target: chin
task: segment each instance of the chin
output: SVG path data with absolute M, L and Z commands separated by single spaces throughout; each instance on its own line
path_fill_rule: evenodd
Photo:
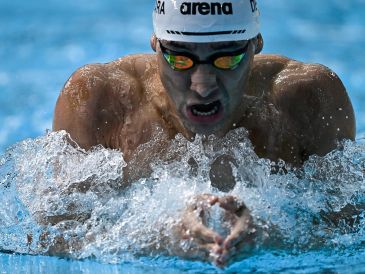
M 184 125 L 187 129 L 193 133 L 207 136 L 212 135 L 220 136 L 225 134 L 227 128 L 230 129 L 230 126 L 226 123 L 229 123 L 227 107 L 223 106 L 223 104 L 220 104 L 217 112 L 211 112 L 210 116 L 206 113 L 205 115 L 199 115 L 192 107 L 188 107 L 184 106 L 180 112 Z
M 213 124 L 193 124 L 189 122 L 186 122 L 185 125 L 187 129 L 188 129 L 195 134 L 204 135 L 206 136 L 213 135 L 219 136 L 224 135 L 226 126 L 224 126 L 226 125 L 221 123 Z

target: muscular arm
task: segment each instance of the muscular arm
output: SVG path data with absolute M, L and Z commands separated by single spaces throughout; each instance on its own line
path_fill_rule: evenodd
M 154 86 L 152 82 L 156 73 L 153 55 L 138 55 L 125 57 L 108 64 L 100 64 L 88 65 L 77 70 L 67 82 L 58 99 L 55 111 L 53 127 L 53 131 L 66 130 L 81 148 L 88 149 L 96 145 L 101 145 L 107 148 L 118 149 L 122 151 L 125 159 L 130 158 L 138 146 L 149 141 L 152 130 L 152 123 L 160 123 L 160 118 L 152 105 L 147 100 L 146 84 Z
M 115 89 L 110 89 L 110 76 L 105 65 L 94 64 L 85 66 L 77 70 L 70 78 L 65 85 L 58 99 L 56 106 L 54 115 L 53 128 L 54 131 L 64 130 L 68 132 L 73 140 L 82 148 L 87 150 L 96 145 L 101 145 L 108 148 L 110 132 L 110 127 L 118 123 L 123 126 L 124 112 L 125 108 L 116 96 L 118 91 L 124 91 L 120 85 Z M 62 233 L 46 245 L 50 245 L 46 255 L 55 255 L 70 256 L 70 252 L 80 249 L 83 243 L 75 241 L 78 239 L 67 239 L 62 235 L 64 226 L 71 224 L 79 224 L 83 223 L 90 218 L 90 212 L 77 203 L 71 203 L 69 208 L 68 203 L 64 205 L 66 213 L 62 214 L 49 212 L 36 212 L 35 217 L 40 224 L 53 227 L 58 229 Z M 99 184 L 101 189 L 107 190 L 110 186 L 117 191 L 120 186 L 121 181 L 109 182 L 102 182 L 96 181 L 92 178 L 88 178 L 87 180 L 79 182 L 67 182 L 63 185 L 64 190 L 58 194 L 63 204 L 67 199 L 63 200 L 62 195 L 68 196 L 74 193 L 85 193 L 89 191 L 96 191 L 91 188 Z M 40 242 L 48 240 L 48 233 L 44 233 L 39 240 Z M 29 242 L 31 243 L 33 239 L 33 235 L 29 235 Z M 55 177 L 58 176 L 56 171 Z M 106 184 L 105 188 L 102 184 Z
M 336 148 L 338 141 L 345 139 L 355 140 L 355 118 L 353 109 L 351 103 L 344 86 L 336 74 L 327 68 L 321 65 L 309 65 L 291 61 L 287 66 L 278 76 L 275 82 L 275 101 L 282 114 L 283 119 L 282 123 L 289 125 L 296 134 L 297 141 L 300 145 L 300 154 L 303 162 L 312 154 L 323 156 L 332 150 Z
M 58 99 L 55 110 L 53 126 L 54 131 L 64 130 L 68 132 L 74 141 L 76 141 L 80 147 L 87 149 L 98 143 L 98 141 L 103 143 L 97 135 L 98 120 L 97 109 L 98 102 L 106 88 L 105 76 L 99 66 L 100 65 L 91 65 L 80 68 L 73 74 L 65 85 Z

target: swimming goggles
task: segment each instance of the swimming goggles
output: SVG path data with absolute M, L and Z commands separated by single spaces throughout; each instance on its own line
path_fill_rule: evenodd
M 188 52 L 178 51 L 173 51 L 164 47 L 161 42 L 159 42 L 162 53 L 164 58 L 173 70 L 180 71 L 184 71 L 193 68 L 197 64 L 210 64 L 219 69 L 224 70 L 233 70 L 237 68 L 246 55 L 249 42 L 244 48 L 231 52 L 220 52 L 212 55 L 206 60 L 198 60 L 200 58 Z

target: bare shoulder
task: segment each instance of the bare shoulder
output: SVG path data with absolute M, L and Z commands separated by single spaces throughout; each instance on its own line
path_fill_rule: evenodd
M 70 100 L 75 107 L 84 103 L 88 100 L 96 99 L 95 97 L 103 96 L 105 91 L 105 90 L 112 91 L 114 90 L 123 91 L 123 95 L 127 96 L 135 94 L 137 90 L 133 88 L 137 81 L 139 83 L 152 74 L 156 66 L 155 55 L 139 54 L 141 55 L 135 55 L 127 56 L 106 64 L 89 64 L 80 68 L 73 73 L 64 86 L 60 96 L 66 96 Z
M 269 99 L 282 114 L 283 119 L 287 123 L 292 124 L 303 138 L 303 142 L 308 154 L 324 154 L 328 152 L 336 146 L 336 142 L 342 139 L 354 139 L 356 130 L 354 113 L 352 105 L 346 90 L 342 82 L 336 73 L 324 65 L 318 64 L 308 64 L 290 59 L 285 57 L 273 55 L 264 55 L 255 57 L 256 69 L 266 72 L 264 76 L 270 79 L 266 81 L 270 86 L 269 91 L 266 95 Z
M 75 71 L 65 84 L 61 92 L 56 105 L 53 124 L 53 131 L 64 130 L 70 133 L 71 137 L 82 147 L 89 148 L 97 144 L 105 144 L 105 139 L 99 132 L 108 133 L 108 128 L 116 124 L 121 125 L 127 111 L 140 103 L 144 98 L 144 84 L 148 78 L 156 73 L 156 63 L 154 55 L 131 55 L 106 64 L 92 64 L 84 66 Z
M 268 77 L 275 82 L 275 86 L 278 87 L 282 86 L 285 87 L 304 82 L 307 83 L 331 83 L 339 88 L 333 91 L 345 90 L 341 81 L 334 71 L 323 65 L 319 64 L 305 63 L 282 56 L 271 54 L 261 54 L 255 56 L 253 69 L 255 74 L 260 74 L 260 77 L 264 76 Z
M 254 72 L 256 82 L 259 82 L 258 79 L 264 79 L 263 84 L 270 86 L 270 89 L 266 88 L 266 96 L 270 98 L 275 104 L 285 103 L 286 100 L 300 100 L 302 104 L 309 104 L 305 107 L 312 105 L 326 107 L 335 107 L 344 109 L 346 106 L 350 107 L 351 105 L 347 92 L 342 82 L 336 73 L 324 65 L 318 64 L 310 64 L 301 62 L 278 55 L 259 55 L 255 57 Z

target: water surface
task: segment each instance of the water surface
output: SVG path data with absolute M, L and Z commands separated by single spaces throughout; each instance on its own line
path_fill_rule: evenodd
M 110 182 L 122 177 L 123 159 L 119 152 L 99 148 L 89 153 L 70 146 L 65 141 L 63 133 L 46 135 L 46 130 L 51 128 L 54 105 L 62 85 L 73 71 L 86 63 L 107 62 L 127 54 L 149 52 L 149 37 L 152 31 L 150 19 L 152 2 L 139 0 L 109 1 L 45 1 L 27 2 L 15 0 L 0 2 L 0 116 L 0 147 L 3 152 L 0 169 L 0 247 L 4 249 L 36 256 L 28 256 L 0 253 L 0 267 L 6 273 L 50 273 L 50 269 L 56 273 L 69 271 L 73 273 L 139 273 L 143 272 L 176 273 L 213 273 L 220 271 L 208 264 L 188 262 L 167 256 L 141 258 L 134 256 L 163 237 L 169 237 L 168 229 L 176 220 L 187 200 L 194 195 L 206 191 L 224 195 L 210 186 L 207 173 L 211 160 L 219 153 L 232 155 L 240 162 L 235 174 L 238 182 L 232 193 L 242 198 L 258 220 L 275 224 L 284 236 L 281 240 L 287 248 L 272 250 L 261 245 L 250 258 L 231 266 L 226 272 L 276 272 L 297 273 L 320 272 L 361 273 L 365 270 L 364 227 L 363 214 L 354 229 L 344 224 L 334 228 L 324 222 L 312 223 L 323 212 L 335 211 L 347 204 L 358 204 L 364 201 L 364 188 L 365 151 L 362 138 L 365 134 L 364 59 L 365 15 L 365 0 L 334 0 L 311 4 L 303 0 L 294 1 L 284 0 L 259 2 L 262 16 L 262 31 L 265 41 L 264 53 L 276 53 L 307 62 L 322 63 L 336 71 L 346 86 L 356 110 L 358 141 L 343 144 L 342 148 L 323 158 L 313 157 L 305 166 L 304 171 L 300 173 L 293 171 L 286 175 L 270 175 L 271 163 L 257 158 L 243 132 L 232 132 L 233 142 L 222 143 L 220 150 L 214 152 L 199 139 L 190 144 L 178 137 L 172 145 L 171 150 L 183 150 L 184 155 L 194 157 L 199 164 L 198 175 L 185 174 L 187 159 L 168 163 L 155 162 L 153 179 L 141 180 L 121 195 L 116 195 Z M 59 234 L 66 235 L 83 245 L 71 255 L 79 260 L 68 260 L 38 256 L 46 250 L 50 241 Z M 87 223 L 75 222 L 45 226 L 38 224 L 36 216 L 41 213 L 61 214 L 69 210 L 71 205 L 76 213 L 92 216 Z M 68 194 L 72 184 L 89 178 L 97 179 L 88 192 Z M 46 230 L 49 234 L 46 242 L 38 239 Z M 34 241 L 29 246 L 28 235 L 32 235 Z M 57 165 L 63 166 L 55 172 Z M 27 138 L 33 138 L 14 145 Z

